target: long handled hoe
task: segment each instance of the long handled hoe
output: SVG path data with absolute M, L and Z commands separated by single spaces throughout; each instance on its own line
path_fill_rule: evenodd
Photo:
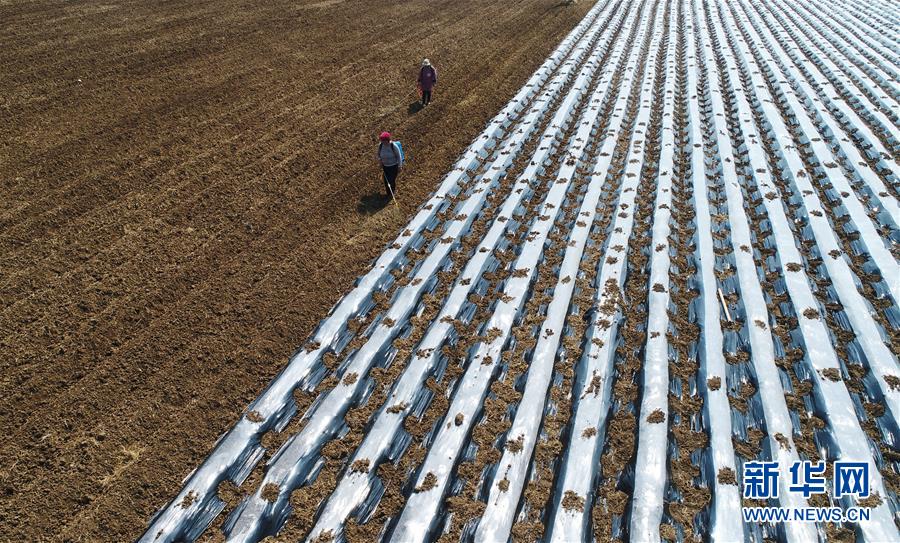
M 385 182 L 387 183 L 385 183 L 391 195 L 391 197 L 396 206 L 399 207 L 399 205 L 394 193 L 394 192 L 390 184 L 390 183 Z

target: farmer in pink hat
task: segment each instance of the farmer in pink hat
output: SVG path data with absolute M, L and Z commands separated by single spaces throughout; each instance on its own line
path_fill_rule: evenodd
M 396 179 L 403 162 L 403 153 L 402 148 L 398 142 L 394 142 L 390 133 L 385 131 L 381 133 L 378 149 L 378 159 L 383 169 L 383 174 L 387 197 L 394 198 L 396 191 Z

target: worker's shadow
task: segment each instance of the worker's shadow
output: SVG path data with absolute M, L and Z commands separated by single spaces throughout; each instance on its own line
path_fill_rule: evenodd
M 417 100 L 409 104 L 408 109 L 408 115 L 413 115 L 421 111 L 424 107 L 421 102 L 422 101 Z
M 380 193 L 368 194 L 361 197 L 357 206 L 358 213 L 365 215 L 371 215 L 378 212 L 388 205 L 390 198 Z
M 575 5 L 566 0 L 562 0 L 556 4 L 545 9 L 545 13 L 557 10 L 561 8 L 568 7 L 572 7 Z

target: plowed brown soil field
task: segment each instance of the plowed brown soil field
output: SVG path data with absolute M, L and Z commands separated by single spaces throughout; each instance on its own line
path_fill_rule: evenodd
M 175 495 L 181 481 L 281 367 L 451 166 L 455 158 L 589 9 L 590 1 L 566 8 L 557 0 L 407 0 L 111 2 L 41 0 L 27 3 L 0 2 L 0 419 L 0 541 L 125 541 L 140 535 L 151 515 Z M 381 208 L 379 171 L 374 159 L 375 135 L 386 128 L 401 138 L 412 160 L 399 181 L 401 206 Z M 441 76 L 433 104 L 421 112 L 412 107 L 415 73 L 423 55 L 433 59 Z

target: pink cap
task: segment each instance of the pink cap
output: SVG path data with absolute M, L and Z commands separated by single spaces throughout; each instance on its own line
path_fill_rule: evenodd
M 385 131 L 386 132 L 382 132 L 379 139 L 383 141 L 392 139 L 391 138 L 391 134 L 390 133 Z

